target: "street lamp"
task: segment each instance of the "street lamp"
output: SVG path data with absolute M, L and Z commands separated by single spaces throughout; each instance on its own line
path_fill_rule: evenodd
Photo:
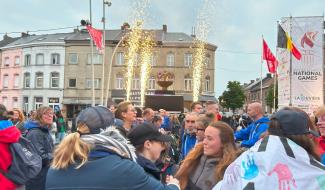
M 126 34 L 122 36 L 120 40 L 114 49 L 111 57 L 111 62 L 109 66 L 108 80 L 107 87 L 107 97 L 106 104 L 107 104 L 109 97 L 109 91 L 110 85 L 111 73 L 113 62 L 114 57 L 117 50 L 117 49 L 122 42 L 129 36 L 129 33 L 126 33 Z
M 103 25 L 103 55 L 102 72 L 102 77 L 101 94 L 101 103 L 102 105 L 106 105 L 107 103 L 104 104 L 104 83 L 105 69 L 104 71 L 105 67 L 105 53 L 106 49 L 105 40 L 106 42 L 105 35 L 105 25 L 106 21 L 105 16 L 105 6 L 106 4 L 109 8 L 112 4 L 111 2 L 107 0 L 103 0 L 103 15 L 102 19 Z

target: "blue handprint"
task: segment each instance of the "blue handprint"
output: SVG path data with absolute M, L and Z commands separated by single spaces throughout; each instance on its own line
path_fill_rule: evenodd
M 258 175 L 259 171 L 257 165 L 255 163 L 253 156 L 251 156 L 247 155 L 247 161 L 246 163 L 243 159 L 242 164 L 243 169 L 244 167 L 244 174 L 243 178 L 247 180 L 250 180 L 254 178 Z

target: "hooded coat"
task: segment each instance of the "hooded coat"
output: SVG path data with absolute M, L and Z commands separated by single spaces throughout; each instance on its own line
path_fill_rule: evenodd
M 11 164 L 12 160 L 12 156 L 9 147 L 11 143 L 13 143 L 18 142 L 20 135 L 20 131 L 14 126 L 13 125 L 11 121 L 5 120 L 1 120 L 0 123 L 0 169 L 4 171 L 5 172 L 7 172 L 9 167 Z M 0 173 L 0 190 L 14 190 L 16 189 L 16 185 Z
M 42 190 L 45 188 L 45 184 L 46 176 L 50 163 L 53 157 L 53 154 L 54 146 L 52 137 L 50 136 L 49 129 L 47 126 L 42 126 L 36 121 L 34 121 L 30 120 L 26 122 L 24 126 L 27 130 L 26 138 L 30 140 L 36 149 L 38 154 L 41 156 L 42 160 L 42 168 L 39 174 L 34 178 L 30 180 L 26 183 L 26 190 Z

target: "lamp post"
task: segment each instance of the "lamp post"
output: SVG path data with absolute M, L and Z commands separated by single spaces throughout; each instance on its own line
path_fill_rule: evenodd
M 104 84 L 105 68 L 105 54 L 106 48 L 105 41 L 106 43 L 105 34 L 105 26 L 106 22 L 105 15 L 105 6 L 106 4 L 109 8 L 111 6 L 111 2 L 107 1 L 108 0 L 103 0 L 103 15 L 102 19 L 103 25 L 103 53 L 102 60 L 103 58 L 102 62 L 103 60 L 102 67 L 102 76 L 101 93 L 101 105 L 105 105 L 107 106 L 107 102 L 104 104 Z
M 114 49 L 111 57 L 111 62 L 109 66 L 108 80 L 107 87 L 107 97 L 106 104 L 107 104 L 109 96 L 110 85 L 111 73 L 113 62 L 114 57 L 117 50 L 117 49 L 122 42 L 123 42 L 126 37 L 128 37 L 129 32 L 128 34 L 127 32 L 127 34 L 123 35 L 118 43 Z

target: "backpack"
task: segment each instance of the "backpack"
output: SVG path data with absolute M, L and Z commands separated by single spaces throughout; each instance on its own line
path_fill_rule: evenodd
M 0 169 L 0 173 L 4 175 L 7 179 L 11 180 L 14 183 L 18 185 L 23 185 L 29 180 L 37 176 L 40 171 L 41 171 L 42 165 L 42 159 L 38 154 L 35 147 L 33 145 L 29 140 L 23 137 L 20 137 L 18 142 L 10 144 L 9 149 L 10 147 L 11 154 L 13 159 L 11 164 L 7 172 L 4 171 Z

